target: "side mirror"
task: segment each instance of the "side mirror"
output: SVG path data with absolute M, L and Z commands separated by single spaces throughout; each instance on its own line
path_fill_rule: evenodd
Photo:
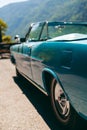
M 20 38 L 20 42 L 26 42 L 26 38 Z

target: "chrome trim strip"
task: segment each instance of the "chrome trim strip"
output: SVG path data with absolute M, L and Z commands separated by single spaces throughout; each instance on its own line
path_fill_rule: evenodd
M 39 86 L 33 81 L 25 75 L 23 73 L 19 72 L 23 77 L 24 77 L 36 87 L 41 91 L 47 96 L 48 96 L 48 93 L 43 89 Z

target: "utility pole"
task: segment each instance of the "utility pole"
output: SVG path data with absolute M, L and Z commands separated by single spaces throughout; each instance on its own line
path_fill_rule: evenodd
M 1 25 L 0 28 L 0 44 L 2 41 L 2 34 Z

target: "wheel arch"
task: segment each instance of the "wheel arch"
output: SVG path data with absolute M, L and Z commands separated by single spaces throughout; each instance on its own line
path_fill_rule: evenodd
M 42 73 L 42 77 L 43 83 L 48 95 L 50 94 L 50 90 L 52 79 L 55 78 L 59 83 L 59 80 L 57 74 L 52 70 L 48 68 L 45 68 Z
M 50 94 L 50 89 L 53 77 L 54 78 L 55 78 L 58 83 L 59 83 L 63 90 L 66 94 L 67 98 L 70 100 L 70 99 L 63 86 L 58 76 L 55 71 L 54 71 L 49 68 L 44 68 L 43 73 L 42 71 L 42 76 L 43 84 L 46 90 L 48 95 Z M 72 101 L 70 101 L 70 102 L 71 102 Z

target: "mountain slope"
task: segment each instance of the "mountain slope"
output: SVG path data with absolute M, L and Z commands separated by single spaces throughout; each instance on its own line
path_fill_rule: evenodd
M 87 21 L 87 0 L 65 0 L 42 0 L 30 0 L 25 2 L 19 3 L 17 3 L 11 4 L 0 9 L 0 18 L 1 18 L 6 21 L 9 27 L 8 32 L 10 35 L 14 36 L 16 34 L 20 34 L 22 36 L 24 35 L 31 22 L 44 21 L 44 20 L 61 21 Z

